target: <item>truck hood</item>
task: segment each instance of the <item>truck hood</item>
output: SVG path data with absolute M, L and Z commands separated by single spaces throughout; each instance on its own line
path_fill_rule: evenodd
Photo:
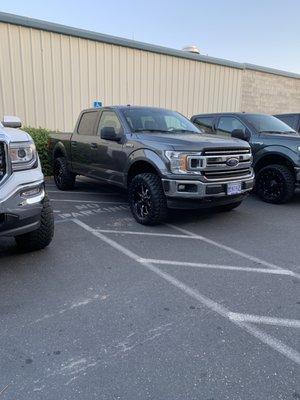
M 266 133 L 262 133 L 260 136 L 265 139 L 269 140 L 276 143 L 284 145 L 286 143 L 287 145 L 291 144 L 291 145 L 295 144 L 296 145 L 300 145 L 300 134 L 296 133 L 292 134 L 286 134 Z
M 23 142 L 32 140 L 29 134 L 19 129 L 13 128 L 4 128 L 0 123 L 0 140 L 3 140 L 7 142 L 13 142 L 11 143 L 18 142 Z
M 152 147 L 160 147 L 164 145 L 172 146 L 175 151 L 200 151 L 204 149 L 211 148 L 221 147 L 232 148 L 240 147 L 245 148 L 249 148 L 249 144 L 246 142 L 238 139 L 230 138 L 221 138 L 214 135 L 194 134 L 168 134 L 158 133 L 149 135 L 147 134 L 139 134 L 138 139 L 143 142 L 151 142 Z

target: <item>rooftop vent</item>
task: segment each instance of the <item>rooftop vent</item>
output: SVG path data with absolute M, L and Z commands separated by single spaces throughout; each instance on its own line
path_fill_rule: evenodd
M 197 46 L 193 45 L 188 46 L 183 47 L 183 49 L 181 50 L 188 52 L 196 54 L 200 54 L 200 51 Z

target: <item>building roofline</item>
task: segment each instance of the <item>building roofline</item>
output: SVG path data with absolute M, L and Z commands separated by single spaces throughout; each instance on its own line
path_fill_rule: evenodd
M 31 18 L 8 13 L 0 12 L 0 22 L 27 27 L 46 31 L 56 33 L 77 37 L 105 43 L 141 50 L 177 57 L 191 60 L 198 61 L 230 67 L 240 69 L 246 69 L 293 78 L 300 79 L 300 74 L 280 70 L 246 63 L 240 63 L 228 60 L 202 55 L 190 53 L 184 51 L 137 41 L 128 39 L 76 28 L 46 21 Z

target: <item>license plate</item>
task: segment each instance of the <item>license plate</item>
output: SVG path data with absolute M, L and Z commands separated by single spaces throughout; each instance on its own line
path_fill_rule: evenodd
M 241 182 L 235 182 L 233 183 L 228 183 L 227 186 L 227 194 L 230 195 L 240 194 L 242 190 L 242 186 Z

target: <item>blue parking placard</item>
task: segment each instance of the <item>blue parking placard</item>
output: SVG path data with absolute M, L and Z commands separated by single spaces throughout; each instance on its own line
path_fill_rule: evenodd
M 102 106 L 102 102 L 100 101 L 94 101 L 93 103 L 93 107 L 96 108 L 101 108 Z

